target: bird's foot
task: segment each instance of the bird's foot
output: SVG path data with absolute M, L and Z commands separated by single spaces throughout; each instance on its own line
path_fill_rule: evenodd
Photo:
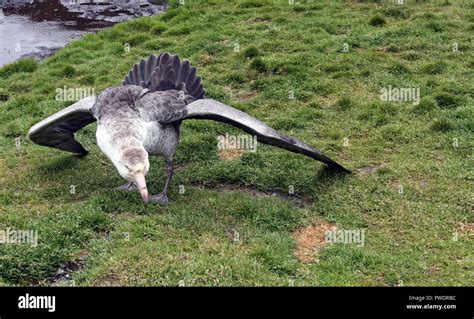
M 115 188 L 115 190 L 128 191 L 138 191 L 138 189 L 134 182 L 130 182 Z
M 168 198 L 166 193 L 159 193 L 161 194 L 151 196 L 150 199 L 150 201 L 158 202 L 163 205 L 167 205 L 168 203 Z

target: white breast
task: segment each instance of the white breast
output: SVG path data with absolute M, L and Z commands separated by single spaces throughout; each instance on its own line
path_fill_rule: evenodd
M 114 163 L 118 160 L 119 156 L 118 151 L 117 153 L 116 148 L 113 147 L 111 143 L 112 140 L 110 134 L 104 127 L 99 124 L 98 123 L 96 134 L 97 143 L 102 152 L 107 155 L 108 158 Z
M 179 142 L 179 137 L 174 125 L 164 125 L 154 122 L 139 121 L 136 126 L 139 130 L 138 135 L 141 143 L 147 152 L 154 155 L 160 155 L 166 158 L 171 158 L 174 154 Z M 102 125 L 98 124 L 96 133 L 97 143 L 99 147 L 110 159 L 114 163 L 119 160 L 119 155 L 117 149 L 117 144 L 120 144 L 119 141 L 114 141 L 106 125 Z

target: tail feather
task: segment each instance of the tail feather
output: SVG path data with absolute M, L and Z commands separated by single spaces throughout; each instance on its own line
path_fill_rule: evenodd
M 187 61 L 183 61 L 180 66 L 179 72 L 179 76 L 178 81 L 180 83 L 184 82 L 185 84 L 187 80 L 188 80 L 190 67 L 190 63 Z
M 132 70 L 127 75 L 122 82 L 123 85 L 138 85 L 153 91 L 182 90 L 198 99 L 204 98 L 205 92 L 201 84 L 201 78 L 197 76 L 197 72 L 196 68 L 191 66 L 189 61 L 181 61 L 177 55 L 171 55 L 167 53 L 163 53 L 158 56 L 152 55 L 146 60 L 142 60 L 133 66 Z

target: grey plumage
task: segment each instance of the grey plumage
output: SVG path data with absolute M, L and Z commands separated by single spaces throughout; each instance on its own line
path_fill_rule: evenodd
M 88 97 L 60 111 L 31 127 L 28 135 L 31 140 L 40 145 L 48 146 L 75 153 L 85 154 L 88 152 L 74 138 L 74 133 L 96 120 L 90 111 L 95 101 L 95 97 Z
M 344 167 L 329 158 L 319 151 L 313 148 L 307 144 L 295 138 L 283 135 L 257 119 L 241 111 L 214 100 L 206 99 L 202 99 L 192 103 L 187 109 L 186 113 L 182 119 L 210 119 L 229 124 L 240 128 L 249 134 L 257 136 L 257 141 L 267 144 L 279 147 L 296 153 L 300 153 L 306 155 L 324 163 L 336 169 L 348 172 Z
M 29 134 L 30 139 L 38 144 L 53 147 L 72 152 L 84 154 L 86 150 L 73 138 L 75 132 L 96 120 L 98 124 L 96 136 L 99 147 L 112 161 L 122 176 L 138 186 L 145 201 L 155 200 L 164 204 L 168 203 L 167 192 L 173 173 L 173 156 L 179 143 L 180 125 L 183 120 L 192 119 L 209 119 L 233 125 L 242 129 L 249 134 L 256 135 L 258 141 L 308 156 L 325 163 L 335 169 L 348 172 L 345 168 L 309 145 L 294 138 L 281 134 L 257 119 L 241 111 L 211 99 L 204 99 L 205 92 L 201 83 L 201 78 L 196 75 L 196 68 L 192 67 L 188 61 L 182 61 L 177 57 L 165 53 L 158 56 L 153 55 L 135 65 L 123 81 L 123 86 L 106 89 L 96 98 L 87 98 L 76 103 L 42 121 L 31 128 Z M 149 170 L 148 154 L 163 156 L 167 163 L 167 179 L 162 194 L 149 197 L 144 177 Z M 129 184 L 121 189 L 131 189 Z
M 163 53 L 158 56 L 152 55 L 146 60 L 142 60 L 138 63 L 134 65 L 129 73 L 122 82 L 123 85 L 135 85 L 147 88 L 153 91 L 165 91 L 173 89 L 183 91 L 196 99 L 203 98 L 205 94 L 200 77 L 196 75 L 196 68 L 191 66 L 188 61 L 181 62 L 177 55 L 172 56 L 167 53 Z

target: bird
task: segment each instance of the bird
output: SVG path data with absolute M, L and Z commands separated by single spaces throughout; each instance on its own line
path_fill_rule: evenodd
M 212 120 L 232 125 L 256 137 L 258 142 L 275 146 L 296 153 L 302 154 L 324 163 L 334 170 L 347 173 L 350 171 L 309 145 L 297 139 L 280 133 L 249 114 L 213 99 L 206 98 L 201 77 L 197 75 L 197 69 L 186 60 L 182 60 L 176 55 L 162 53 L 158 55 L 153 55 L 136 63 L 125 77 L 120 86 L 110 87 L 101 92 L 98 96 L 88 96 L 48 117 L 31 127 L 27 137 L 36 144 L 51 147 L 85 156 L 87 151 L 75 138 L 74 134 L 89 124 L 97 122 L 96 136 L 97 144 L 102 152 L 109 158 L 119 173 L 127 182 L 117 189 L 139 192 L 144 202 L 157 202 L 163 205 L 169 204 L 168 193 L 174 170 L 173 158 L 180 140 L 180 127 L 183 121 L 191 119 L 199 119 Z M 151 195 L 148 190 L 145 178 L 150 168 L 149 156 L 162 156 L 166 163 L 166 180 L 162 192 L 156 195 Z

